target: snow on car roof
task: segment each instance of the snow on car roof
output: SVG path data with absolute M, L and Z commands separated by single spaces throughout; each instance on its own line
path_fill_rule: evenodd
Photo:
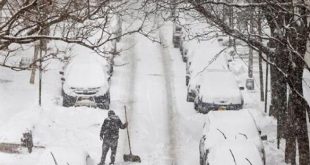
M 253 143 L 247 142 L 242 142 L 228 141 L 226 142 L 221 144 L 210 149 L 210 152 L 208 156 L 208 161 L 210 165 L 263 165 L 263 162 L 258 149 L 257 148 Z
M 209 67 L 207 68 L 210 69 L 218 69 L 227 70 L 227 67 L 225 63 L 225 58 L 222 54 L 217 57 L 215 61 L 212 62 L 209 66 L 208 65 L 212 60 L 218 53 L 224 49 L 224 47 L 219 44 L 217 40 L 218 39 L 212 39 L 211 41 L 207 42 L 203 42 L 197 45 L 194 49 L 191 56 L 193 56 L 191 58 L 192 64 L 190 69 L 192 72 L 194 74 L 203 70 L 203 68 L 207 66 Z
M 204 101 L 204 99 L 208 100 L 212 98 L 224 98 L 239 99 L 242 97 L 238 85 L 234 76 L 230 71 L 220 70 L 207 70 L 202 73 L 203 79 L 200 79 L 204 82 L 200 83 L 201 87 L 199 92 L 203 99 Z
M 239 140 L 243 141 L 247 140 L 252 141 L 259 146 L 261 145 L 261 142 L 257 127 L 255 122 L 249 111 L 244 109 L 245 110 L 233 111 L 210 111 L 207 115 L 208 119 L 208 123 L 207 128 L 204 133 L 206 135 L 207 141 L 206 147 L 209 148 L 218 143 L 228 140 Z
M 219 128 L 217 129 L 222 129 L 222 131 L 226 131 L 223 133 L 232 133 L 235 135 L 236 132 L 254 136 L 258 135 L 258 132 L 257 127 L 253 118 L 248 110 L 242 109 L 244 110 L 234 111 L 213 111 L 209 112 L 208 116 L 214 127 Z
M 79 87 L 88 88 L 92 88 L 105 86 L 107 88 L 108 86 L 107 77 L 104 64 L 104 59 L 101 60 L 103 61 L 98 61 L 98 59 L 94 58 L 90 55 L 87 57 L 76 57 L 70 61 L 70 63 L 66 69 L 65 77 L 66 81 L 65 82 L 68 86 L 72 87 L 81 88 Z
M 204 86 L 205 87 L 200 90 L 204 90 L 202 89 L 208 90 L 205 92 L 210 92 L 209 89 L 210 88 L 214 89 L 216 86 L 217 90 L 223 89 L 221 90 L 229 90 L 231 89 L 236 90 L 236 88 L 239 92 L 238 86 L 236 82 L 235 76 L 229 71 L 223 70 L 212 70 L 210 69 L 205 71 L 200 75 L 203 76 L 203 79 L 202 79 Z

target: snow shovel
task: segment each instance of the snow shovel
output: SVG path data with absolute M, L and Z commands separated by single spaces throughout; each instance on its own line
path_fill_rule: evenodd
M 128 154 L 124 154 L 123 157 L 124 161 L 127 162 L 137 162 L 141 163 L 141 160 L 139 156 L 135 155 L 132 154 L 130 139 L 128 125 L 127 128 L 127 134 L 129 147 L 130 153 Z M 124 106 L 125 112 L 126 121 L 128 124 L 127 113 L 126 106 Z

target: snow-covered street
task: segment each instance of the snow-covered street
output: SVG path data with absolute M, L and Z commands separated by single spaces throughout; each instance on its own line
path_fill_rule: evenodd
M 195 164 L 199 164 L 198 149 L 198 144 L 201 134 L 201 130 L 203 122 L 203 115 L 196 113 L 193 109 L 192 105 L 185 101 L 186 92 L 185 81 L 185 67 L 181 60 L 177 50 L 171 49 L 171 43 L 168 43 L 167 38 L 162 38 L 167 45 L 162 46 L 157 43 L 153 43 L 148 39 L 140 35 L 137 35 L 125 41 L 129 43 L 134 43 L 134 48 L 126 52 L 128 65 L 131 72 L 126 71 L 129 81 L 125 85 L 128 91 L 127 98 L 127 106 L 130 112 L 129 124 L 130 129 L 134 153 L 140 155 L 142 159 L 142 164 Z M 117 69 L 112 84 L 118 77 L 119 71 L 124 71 L 128 69 Z M 124 152 L 128 153 L 127 139 L 125 138 Z M 124 113 L 122 107 L 118 107 L 117 110 L 120 113 Z M 174 82 L 178 82 L 176 85 Z
M 195 111 L 192 103 L 186 102 L 187 88 L 185 84 L 185 65 L 182 61 L 179 50 L 174 48 L 172 44 L 172 24 L 168 23 L 153 34 L 159 38 L 163 45 L 154 42 L 139 34 L 130 35 L 123 38 L 119 45 L 123 50 L 120 56 L 115 59 L 115 66 L 110 88 L 111 98 L 110 109 L 114 110 L 121 120 L 125 122 L 124 107 L 125 105 L 129 113 L 128 120 L 133 154 L 141 156 L 143 165 L 180 165 L 199 164 L 199 142 L 202 135 L 202 127 L 205 120 L 205 115 Z M 21 164 L 28 165 L 54 164 L 50 153 L 54 153 L 55 157 L 75 162 L 84 161 L 83 159 L 76 159 L 77 156 L 91 157 L 87 165 L 94 165 L 99 163 L 101 155 L 101 142 L 99 136 L 100 127 L 107 114 L 106 110 L 83 107 L 74 107 L 66 108 L 61 105 L 61 84 L 59 72 L 63 65 L 56 61 L 44 72 L 43 91 L 48 91 L 43 94 L 43 107 L 37 107 L 37 85 L 28 85 L 29 72 L 16 72 L 1 68 L 1 76 L 6 77 L 11 77 L 7 80 L 2 80 L 1 93 L 6 93 L 7 97 L 2 94 L 0 99 L 5 111 L 0 111 L 0 140 L 6 142 L 19 143 L 21 134 L 26 130 L 32 130 L 34 138 L 34 144 L 45 146 L 45 149 L 34 149 L 34 153 L 28 154 L 25 150 L 20 154 L 10 154 L 0 153 L 0 164 L 11 165 Z M 128 142 L 126 131 L 121 130 L 116 160 L 116 164 L 135 164 L 123 162 L 123 154 L 129 154 Z M 279 157 L 283 156 L 270 145 L 275 145 L 274 137 L 270 138 L 271 143 L 265 151 L 276 156 L 277 160 L 267 156 L 267 164 L 280 164 Z M 245 102 L 246 108 L 254 108 L 261 105 L 252 103 L 257 98 L 257 93 L 245 93 Z M 92 54 L 88 50 L 77 47 L 73 47 L 73 53 Z M 267 121 L 274 125 L 272 119 L 268 118 L 262 122 Z M 271 127 L 265 130 L 272 132 L 275 127 Z M 262 119 L 261 112 L 257 112 L 259 119 Z M 18 104 L 11 103 L 18 100 Z M 108 155 L 106 162 L 110 161 Z M 20 84 L 23 80 L 26 84 Z M 261 125 L 266 126 L 267 122 Z

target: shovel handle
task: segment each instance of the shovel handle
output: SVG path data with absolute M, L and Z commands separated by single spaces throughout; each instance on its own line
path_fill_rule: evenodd
M 128 141 L 130 153 L 131 156 L 132 154 L 131 145 L 130 140 L 129 129 L 127 124 L 127 129 L 126 127 L 127 133 Z M 125 118 L 127 123 L 128 123 L 127 114 L 126 106 L 124 106 L 125 114 Z
M 125 118 L 126 122 L 128 122 L 127 115 L 126 105 L 125 107 L 124 105 L 125 114 Z M 128 127 L 127 126 L 127 128 L 128 128 Z

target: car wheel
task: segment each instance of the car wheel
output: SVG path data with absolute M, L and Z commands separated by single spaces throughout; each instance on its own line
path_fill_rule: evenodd
M 75 103 L 75 97 L 70 96 L 63 92 L 63 106 L 66 107 L 70 107 L 74 105 Z
M 109 110 L 110 106 L 110 94 L 108 91 L 107 96 L 104 103 L 103 104 L 103 109 L 105 109 Z
M 201 155 L 203 154 L 200 154 L 200 165 L 207 165 L 206 161 L 207 157 L 207 155 L 205 154 Z
M 199 111 L 199 108 L 197 104 L 195 102 L 194 104 L 194 109 Z
M 189 97 L 187 93 L 187 99 L 186 100 L 187 102 L 191 102 L 190 98 Z
M 189 78 L 190 77 L 186 76 L 186 86 L 188 86 L 189 82 Z
M 203 158 L 200 154 L 200 165 L 205 165 L 204 162 Z
M 183 54 L 182 59 L 183 60 L 181 61 L 186 62 L 186 59 Z
M 204 114 L 208 113 L 208 110 L 205 110 L 201 105 L 197 105 L 197 108 L 198 112 Z

